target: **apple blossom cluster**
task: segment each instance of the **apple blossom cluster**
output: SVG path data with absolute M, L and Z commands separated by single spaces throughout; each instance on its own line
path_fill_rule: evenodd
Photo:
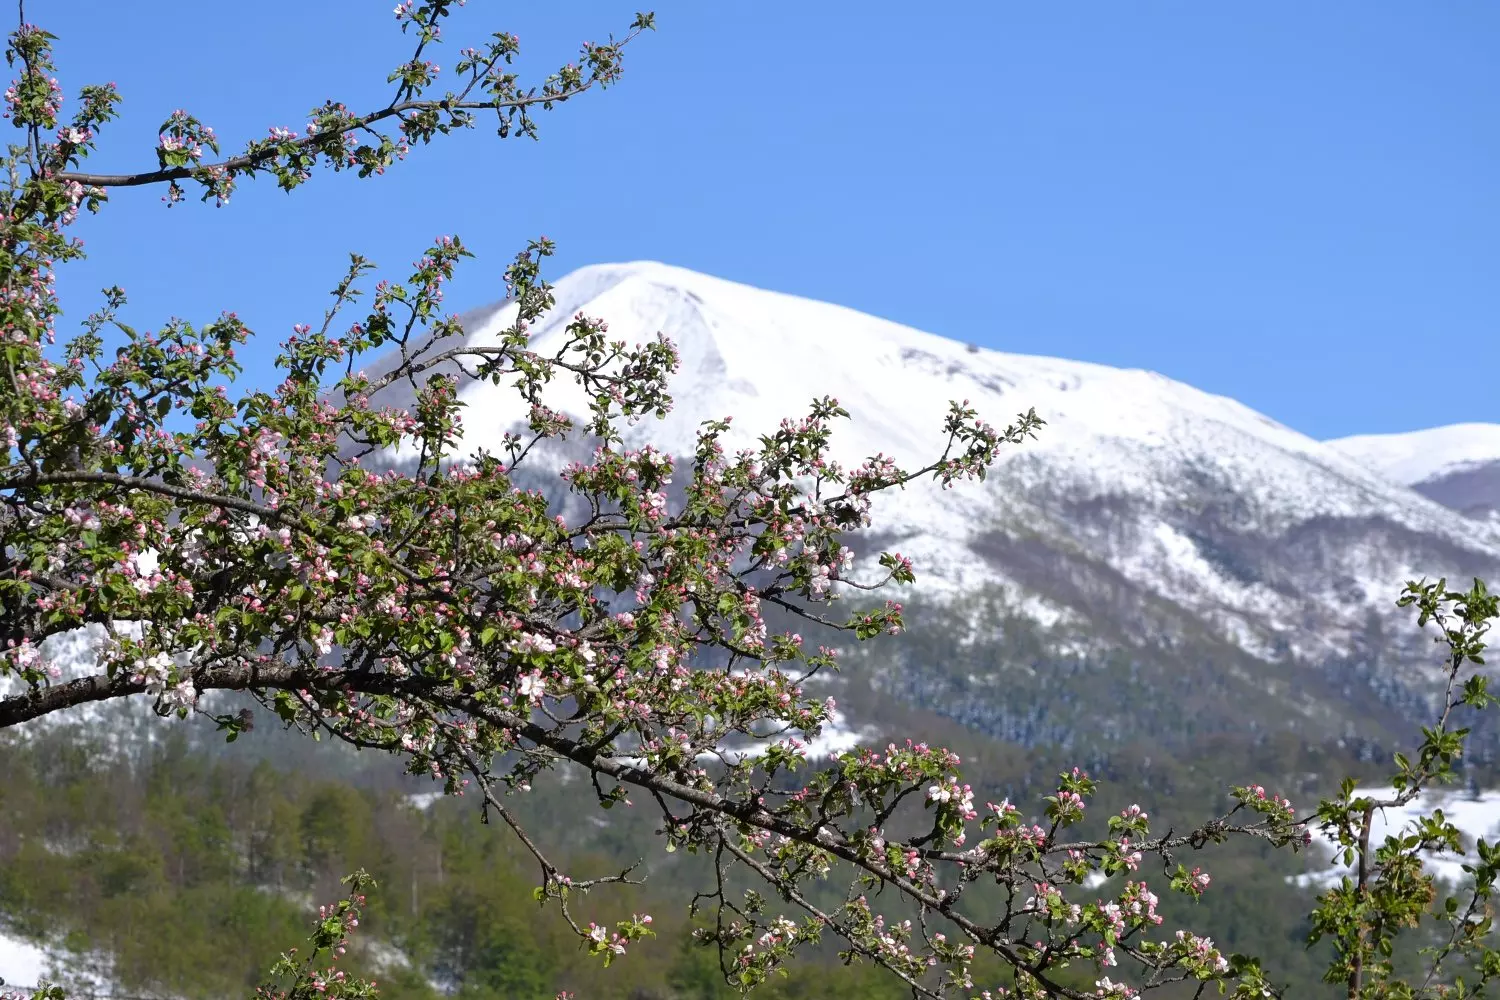
M 196 701 L 198 694 L 190 677 L 184 676 L 173 670 L 173 658 L 164 653 L 158 652 L 136 662 L 131 678 L 132 683 L 141 685 L 147 695 L 157 700 L 158 705 L 170 712 L 189 709 Z
M 171 166 L 185 166 L 201 159 L 206 148 L 217 153 L 219 148 L 217 139 L 212 128 L 203 124 L 183 109 L 173 111 L 159 129 L 157 152 L 159 165 L 164 168 Z
M 45 130 L 57 127 L 65 97 L 62 87 L 50 72 L 53 68 L 49 56 L 49 35 L 36 25 L 23 22 L 14 32 L 10 51 L 15 54 L 9 62 L 13 65 L 19 60 L 23 72 L 19 79 L 11 81 L 4 93 L 6 108 L 4 116 L 22 127 L 33 122 Z
M 586 938 L 591 954 L 601 955 L 606 966 L 625 954 L 630 943 L 655 934 L 650 928 L 652 921 L 651 915 L 633 915 L 629 919 L 618 921 L 613 930 L 593 922 L 589 923 Z

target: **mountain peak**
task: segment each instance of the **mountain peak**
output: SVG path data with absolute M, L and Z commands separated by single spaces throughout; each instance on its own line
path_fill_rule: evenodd
M 1067 453 L 1105 479 L 1114 474 L 1134 479 L 1144 471 L 1133 452 L 1164 454 L 1183 447 L 1219 465 L 1235 462 L 1247 441 L 1316 463 L 1345 481 L 1369 488 L 1385 488 L 1381 478 L 1338 452 L 1227 397 L 1212 395 L 1154 372 L 984 349 L 858 312 L 846 307 L 761 289 L 652 260 L 582 267 L 555 282 L 556 309 L 533 328 L 532 345 L 544 355 L 561 346 L 570 319 L 579 311 L 607 322 L 610 337 L 638 343 L 663 333 L 679 346 L 683 366 L 669 387 L 676 409 L 665 421 L 645 421 L 628 434 L 680 454 L 691 448 L 700 421 L 734 415 L 734 438 L 749 445 L 784 419 L 805 413 L 812 399 L 831 394 L 854 414 L 854 422 L 836 428 L 832 448 L 840 461 L 857 462 L 880 450 L 907 464 L 935 457 L 945 444 L 942 428 L 949 400 L 966 400 L 996 426 L 1033 407 L 1048 424 L 1036 445 L 1007 450 L 1006 458 L 1036 450 Z M 521 415 L 504 392 L 471 385 L 467 420 L 472 444 L 486 445 Z M 471 343 L 491 341 L 514 320 L 514 305 L 491 312 L 469 329 Z M 556 407 L 583 414 L 588 403 L 574 387 L 558 380 Z
M 1459 423 L 1410 432 L 1351 436 L 1327 441 L 1329 446 L 1393 481 L 1406 485 L 1416 485 L 1489 463 L 1500 462 L 1500 423 Z
M 1393 581 L 1448 572 L 1450 566 L 1500 566 L 1500 534 L 1388 479 L 1348 456 L 1239 403 L 1148 371 L 987 350 L 828 303 L 765 290 L 651 260 L 584 267 L 555 282 L 556 309 L 533 326 L 531 345 L 545 357 L 561 347 L 578 312 L 607 322 L 610 338 L 638 344 L 663 334 L 677 343 L 683 364 L 670 385 L 673 412 L 621 430 L 628 445 L 652 444 L 676 456 L 691 454 L 702 421 L 733 416 L 726 448 L 753 446 L 785 418 L 801 416 L 816 397 L 834 396 L 852 415 L 832 428 L 831 455 L 848 467 L 880 451 L 910 469 L 940 456 L 947 442 L 942 428 L 950 400 L 964 400 L 997 427 L 1033 407 L 1046 423 L 1036 441 L 1004 448 L 988 480 L 943 491 L 924 479 L 876 501 L 879 544 L 913 558 L 924 592 L 961 594 L 983 584 L 1004 584 L 1040 621 L 1114 621 L 1110 631 L 1145 634 L 1154 615 L 1183 613 L 1259 657 L 1344 655 L 1371 614 L 1388 612 Z M 476 383 L 461 388 L 465 445 L 499 451 L 501 436 L 524 419 L 524 404 L 508 388 Z M 464 334 L 472 344 L 493 343 L 515 319 L 511 304 L 475 316 Z M 549 386 L 549 406 L 582 416 L 589 401 L 572 381 L 560 377 Z

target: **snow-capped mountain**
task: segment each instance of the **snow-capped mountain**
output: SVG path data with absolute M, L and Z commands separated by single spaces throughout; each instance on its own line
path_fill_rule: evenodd
M 1393 481 L 1408 486 L 1434 500 L 1473 517 L 1490 518 L 1500 516 L 1500 424 L 1464 423 L 1407 433 L 1352 436 L 1327 442 L 1331 447 Z
M 1403 581 L 1420 577 L 1500 579 L 1500 521 L 1476 521 L 1392 479 L 1387 467 L 1345 442 L 1321 443 L 1227 398 L 1145 371 L 985 350 L 833 305 L 761 290 L 660 263 L 584 267 L 556 283 L 557 306 L 533 331 L 532 346 L 547 355 L 562 343 L 567 323 L 579 312 L 608 321 L 611 337 L 637 343 L 665 333 L 679 346 L 683 365 L 670 387 L 676 406 L 665 420 L 648 419 L 624 430 L 628 441 L 690 456 L 700 423 L 733 416 L 729 447 L 749 446 L 818 397 L 834 395 L 853 415 L 833 435 L 834 456 L 850 465 L 881 451 L 910 468 L 937 456 L 944 445 L 943 420 L 950 400 L 965 399 L 997 426 L 1033 407 L 1046 422 L 1037 440 L 1006 449 L 987 481 L 942 490 L 926 482 L 881 495 L 858 568 L 875 577 L 874 552 L 894 549 L 914 559 L 919 581 L 903 599 L 979 608 L 976 598 L 1002 591 L 1010 635 L 1021 620 L 1080 678 L 1120 650 L 1132 651 L 1128 670 L 1084 682 L 1076 713 L 1099 715 L 1098 701 L 1147 698 L 1161 726 L 1176 724 L 1190 699 L 1207 723 L 1321 718 L 1327 733 L 1374 703 L 1415 709 L 1427 673 L 1405 669 L 1433 653 L 1393 604 Z M 1040 661 L 1019 663 L 1003 687 L 1010 717 L 994 715 L 995 693 L 953 694 L 954 717 L 983 717 L 994 732 L 1021 740 L 1065 738 L 1073 723 L 1059 719 L 1053 674 Z M 522 420 L 526 406 L 508 386 L 465 382 L 465 447 L 498 450 L 502 434 Z M 964 683 L 992 683 L 1015 642 L 1000 642 L 992 602 L 964 620 L 985 653 L 951 649 L 938 658 L 966 662 Z M 464 317 L 465 341 L 492 344 L 514 319 L 514 306 L 502 304 Z M 920 703 L 941 701 L 912 663 L 887 685 Z M 561 377 L 550 388 L 549 405 L 582 414 L 587 404 L 574 384 Z M 1045 723 L 1019 701 L 1032 696 L 1049 704 Z M 406 386 L 397 382 L 378 403 L 401 406 Z M 554 451 L 536 470 L 545 473 L 568 454 Z M 1454 448 L 1447 470 L 1477 452 Z M 529 485 L 558 485 L 548 474 Z M 1121 721 L 1122 734 L 1144 723 Z
M 627 431 L 627 440 L 689 455 L 700 422 L 732 415 L 731 444 L 752 445 L 785 417 L 802 415 L 813 398 L 832 394 L 853 414 L 834 434 L 834 457 L 853 463 L 881 451 L 910 466 L 937 455 L 943 446 L 942 422 L 949 400 L 966 399 L 997 426 L 1033 406 L 1047 424 L 1036 441 L 1007 450 L 990 480 L 945 491 L 923 485 L 885 496 L 876 509 L 880 545 L 913 557 L 925 594 L 963 594 L 985 584 L 1005 584 L 1037 620 L 1095 634 L 1109 618 L 1109 631 L 1146 639 L 1182 615 L 1262 659 L 1325 660 L 1355 655 L 1373 614 L 1384 618 L 1403 580 L 1423 576 L 1493 575 L 1500 566 L 1500 530 L 1474 522 L 1368 467 L 1339 448 L 1314 440 L 1242 405 L 1151 372 L 981 349 L 834 305 L 757 289 L 664 264 L 642 262 L 584 267 L 556 283 L 557 308 L 533 330 L 532 346 L 545 355 L 562 343 L 567 322 L 579 312 L 608 321 L 611 337 L 639 343 L 663 333 L 678 343 L 683 366 L 670 387 L 676 408 L 664 421 L 646 420 Z M 464 391 L 466 445 L 493 449 L 524 412 L 517 395 L 502 387 L 470 383 Z M 512 304 L 468 316 L 467 340 L 490 344 L 515 317 Z M 586 403 L 575 385 L 558 381 L 549 405 L 582 414 Z

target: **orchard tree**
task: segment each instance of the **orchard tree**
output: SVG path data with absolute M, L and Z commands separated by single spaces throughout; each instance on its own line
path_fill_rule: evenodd
M 575 767 L 592 778 L 568 787 L 605 809 L 629 797 L 660 814 L 662 846 L 705 855 L 713 875 L 694 901 L 702 943 L 717 948 L 726 982 L 749 991 L 814 942 L 836 940 L 845 959 L 881 965 L 919 997 L 1122 997 L 1184 981 L 1250 998 L 1275 994 L 1275 974 L 1186 928 L 1162 928 L 1157 894 L 1213 891 L 1194 852 L 1236 836 L 1298 847 L 1319 824 L 1346 850 L 1358 874 L 1321 897 L 1314 928 L 1337 945 L 1331 976 L 1355 996 L 1434 996 L 1468 976 L 1467 991 L 1500 972 L 1486 939 L 1497 856 L 1483 844 L 1467 895 L 1435 915 L 1421 854 L 1458 841 L 1439 813 L 1410 834 L 1371 844 L 1372 816 L 1446 776 L 1464 744 L 1451 712 L 1489 699 L 1478 664 L 1494 598 L 1414 583 L 1406 595 L 1450 649 L 1441 715 L 1382 800 L 1345 792 L 1307 817 L 1254 783 L 1233 789 L 1228 810 L 1188 832 L 1155 833 L 1140 808 L 1088 823 L 1094 780 L 1075 768 L 1040 803 L 978 802 L 953 753 L 915 738 L 810 761 L 807 748 L 833 709 L 803 690 L 810 676 L 836 668 L 835 652 L 768 626 L 768 609 L 866 640 L 902 631 L 901 607 L 866 595 L 915 576 L 899 553 L 880 555 L 881 580 L 853 576 L 850 541 L 870 525 L 872 497 L 927 477 L 961 489 L 1043 423 L 1028 412 L 1000 431 L 957 403 L 940 429 L 947 443 L 925 466 L 904 469 L 879 454 L 850 469 L 828 459 L 829 436 L 846 411 L 827 398 L 741 452 L 723 447 L 729 419 L 704 423 L 691 456 L 625 447 L 620 422 L 664 416 L 678 353 L 667 338 L 633 345 L 609 339 L 604 317 L 573 317 L 564 346 L 546 357 L 530 348 L 529 330 L 554 304 L 541 268 L 553 245 L 535 240 L 505 272 L 515 320 L 493 346 L 468 345 L 443 293 L 467 251 L 456 236 L 437 239 L 403 280 L 367 285 L 373 265 L 356 255 L 319 322 L 298 326 L 280 347 L 277 385 L 239 390 L 236 350 L 253 336 L 232 312 L 200 327 L 176 319 L 149 333 L 125 324 L 117 287 L 59 343 L 55 269 L 83 255 L 72 228 L 122 187 L 157 186 L 169 205 L 192 195 L 224 206 L 240 182 L 263 177 L 292 192 L 321 168 L 374 177 L 443 134 L 488 123 L 504 136 L 536 136 L 538 113 L 618 80 L 624 47 L 654 24 L 650 14 L 532 88 L 510 70 L 519 41 L 503 31 L 462 53 L 448 76 L 429 60 L 456 0 L 404 1 L 394 16 L 415 47 L 390 76 L 390 102 L 369 111 L 327 101 L 298 129 L 275 127 L 231 153 L 195 115 L 179 110 L 163 121 L 152 164 L 136 174 L 93 173 L 85 168 L 120 101 L 109 84 L 66 91 L 53 76 L 53 35 L 29 23 L 10 34 L 7 115 L 18 131 L 0 198 L 3 346 L 0 362 L 0 678 L 0 728 L 82 705 L 144 695 L 163 717 L 209 715 L 231 740 L 252 724 L 252 713 L 220 711 L 214 692 L 242 692 L 294 729 L 393 754 L 503 822 L 536 861 L 538 900 L 562 912 L 587 951 L 610 963 L 652 929 L 647 914 L 604 927 L 587 921 L 580 897 L 631 874 L 564 871 L 517 818 L 510 798 Z M 310 955 L 283 957 L 264 996 L 369 995 L 335 968 L 369 880 L 357 874 L 347 899 L 322 911 Z M 520 396 L 530 413 L 497 455 L 464 449 L 462 388 L 481 381 Z M 593 445 L 592 457 L 560 473 L 576 517 L 523 483 L 538 443 L 567 437 Z M 1424 919 L 1447 930 L 1420 982 L 1399 982 L 1387 961 L 1394 936 Z M 42 652 L 48 637 L 88 629 L 96 661 L 81 676 L 64 678 Z M 548 384 L 562 378 L 587 389 L 588 413 L 549 409 Z M 1096 874 L 1125 876 L 1120 890 L 1097 896 Z M 413 404 L 399 409 L 381 403 L 400 382 Z M 1005 970 L 998 981 L 975 981 L 980 959 Z M 373 376 L 363 370 L 375 357 L 396 359 Z

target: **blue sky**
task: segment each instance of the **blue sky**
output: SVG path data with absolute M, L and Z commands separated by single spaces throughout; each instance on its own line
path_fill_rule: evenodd
M 487 128 L 417 152 L 400 169 L 371 182 L 327 173 L 290 198 L 264 182 L 244 188 L 228 208 L 160 205 L 160 191 L 123 191 L 102 216 L 79 224 L 93 259 L 67 268 L 60 282 L 75 318 L 93 308 L 92 290 L 118 282 L 132 295 L 131 319 L 147 328 L 174 314 L 199 322 L 232 307 L 274 343 L 296 322 L 315 319 L 350 250 L 400 268 L 435 235 L 458 232 L 477 252 L 448 298 L 456 311 L 499 298 L 503 266 L 528 237 L 545 233 L 562 244 L 552 276 L 588 263 L 648 258 L 842 304 L 987 347 L 1148 368 L 1239 400 L 1315 437 L 1402 430 L 1466 420 L 1500 421 L 1500 116 L 1500 6 L 1485 0 L 1108 4 L 661 0 L 658 31 L 631 48 L 622 84 L 547 115 L 541 142 L 497 140 Z M 127 101 L 94 166 L 121 170 L 152 165 L 155 129 L 173 107 L 188 107 L 233 144 L 279 124 L 300 128 L 308 108 L 331 96 L 358 108 L 383 100 L 385 72 L 406 55 L 387 0 L 319 0 L 273 16 L 254 4 L 199 4 L 191 17 L 148 16 L 140 5 L 30 0 L 27 17 L 59 35 L 63 86 L 113 78 Z M 521 34 L 524 67 L 541 76 L 589 40 L 626 27 L 635 8 L 624 4 L 473 1 L 451 21 L 440 63 L 451 66 L 457 48 L 501 28 Z

